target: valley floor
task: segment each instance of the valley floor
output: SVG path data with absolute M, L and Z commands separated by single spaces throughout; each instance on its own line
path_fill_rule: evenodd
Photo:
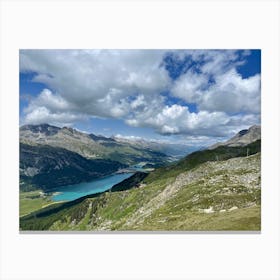
M 24 216 L 33 212 L 49 205 L 53 203 L 49 197 L 44 195 L 43 192 L 38 190 L 39 191 L 20 192 L 19 200 L 20 208 L 20 217 Z

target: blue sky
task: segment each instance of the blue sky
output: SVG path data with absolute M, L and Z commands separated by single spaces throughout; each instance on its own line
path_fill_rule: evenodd
M 146 139 L 155 139 L 163 141 L 189 143 L 193 145 L 200 145 L 228 138 L 238 131 L 260 122 L 260 94 L 261 51 L 257 50 L 20 50 L 20 124 L 31 124 L 48 123 L 60 126 L 71 126 L 84 131 L 107 136 L 116 135 L 128 137 L 142 137 Z

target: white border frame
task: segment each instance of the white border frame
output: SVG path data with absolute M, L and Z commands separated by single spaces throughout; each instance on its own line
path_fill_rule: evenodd
M 0 244 L 0 279 L 181 279 L 280 279 L 280 258 L 279 245 L 280 241 L 279 160 L 279 79 L 280 75 L 279 70 L 279 2 L 275 0 L 243 1 L 166 1 L 162 0 L 148 1 L 54 1 L 0 0 L 1 16 L 1 82 L 0 116 L 1 126 L 1 160 L 0 225 L 1 229 Z M 24 48 L 184 48 L 193 49 L 228 48 L 233 49 L 262 48 L 262 234 L 151 234 L 112 234 L 108 235 L 96 234 L 41 234 L 37 235 L 19 234 L 18 226 L 18 72 L 18 50 Z

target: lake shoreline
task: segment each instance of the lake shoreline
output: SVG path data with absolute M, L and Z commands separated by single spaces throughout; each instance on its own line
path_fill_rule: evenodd
M 71 201 L 79 198 L 85 196 L 93 194 L 102 193 L 107 191 L 115 185 L 132 176 L 136 171 L 129 171 L 131 172 L 115 173 L 111 174 L 101 178 L 97 178 L 92 180 L 88 182 L 83 182 L 78 184 L 68 185 L 56 188 L 53 192 L 49 192 L 51 195 L 51 200 L 55 202 L 62 201 Z

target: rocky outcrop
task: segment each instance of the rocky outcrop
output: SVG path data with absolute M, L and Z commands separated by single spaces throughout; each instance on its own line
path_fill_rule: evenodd
M 209 149 L 214 149 L 221 146 L 236 147 L 240 147 L 245 146 L 258 140 L 261 139 L 261 126 L 259 125 L 254 125 L 248 129 L 242 130 L 236 134 L 236 135 L 227 141 L 223 143 L 217 143 L 208 148 Z

